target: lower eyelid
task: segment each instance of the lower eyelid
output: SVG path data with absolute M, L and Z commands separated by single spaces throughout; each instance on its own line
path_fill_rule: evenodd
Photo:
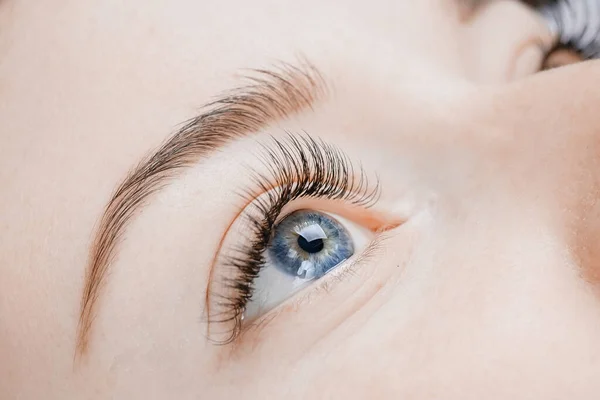
M 242 327 L 239 335 L 235 340 L 243 343 L 249 341 L 248 336 L 256 338 L 260 335 L 262 331 L 279 318 L 282 313 L 295 313 L 300 311 L 302 307 L 321 296 L 328 295 L 339 285 L 344 283 L 350 278 L 357 277 L 357 271 L 367 266 L 369 261 L 379 254 L 383 242 L 387 236 L 384 233 L 375 237 L 365 248 L 361 253 L 354 256 L 346 261 L 338 267 L 334 269 L 312 285 L 297 293 L 266 313 Z

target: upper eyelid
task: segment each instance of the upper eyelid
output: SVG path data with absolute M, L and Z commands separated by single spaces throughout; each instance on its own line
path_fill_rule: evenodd
M 268 171 L 268 175 L 254 170 L 252 177 L 259 185 L 259 191 L 263 193 L 268 192 L 268 188 L 275 188 L 294 183 L 303 178 L 310 178 L 318 184 L 319 178 L 325 179 L 329 178 L 328 183 L 334 183 L 335 175 L 342 175 L 350 185 L 344 191 L 340 190 L 335 198 L 341 200 L 345 199 L 343 194 L 353 195 L 353 203 L 368 208 L 375 204 L 381 195 L 381 187 L 379 177 L 375 175 L 375 185 L 371 184 L 362 164 L 357 167 L 351 158 L 341 148 L 314 137 L 305 132 L 299 133 L 286 132 L 287 134 L 281 139 L 271 136 L 271 142 L 267 144 L 262 144 L 263 165 Z M 283 165 L 291 167 L 291 175 L 283 176 L 279 174 Z M 337 168 L 322 172 L 323 166 L 332 166 Z M 249 189 L 246 193 L 253 193 Z
M 223 235 L 219 242 L 220 244 L 216 250 L 216 254 L 221 250 L 221 246 L 227 233 L 232 226 L 243 214 L 245 210 L 260 198 L 260 196 L 271 190 L 276 189 L 276 185 L 268 175 L 262 173 L 258 173 L 256 168 L 249 164 L 245 164 L 244 168 L 253 171 L 251 176 L 255 179 L 259 178 L 260 182 L 258 190 L 255 186 L 246 186 L 242 191 L 238 193 L 239 197 L 243 199 L 240 205 L 240 210 L 232 216 L 228 223 Z M 373 189 L 367 196 L 365 202 L 365 206 L 371 206 L 375 204 L 381 195 L 381 186 L 377 178 L 377 183 Z M 258 143 L 262 149 L 273 155 L 272 149 L 267 145 Z M 211 275 L 217 256 L 214 256 L 212 265 L 209 269 L 209 275 Z M 271 139 L 277 143 L 282 143 L 275 137 L 271 136 Z M 294 134 L 288 132 L 287 138 L 293 138 Z M 264 160 L 262 165 L 269 164 L 263 157 L 258 156 Z M 363 184 L 360 187 L 367 189 L 367 184 Z M 364 177 L 363 172 L 359 176 Z M 289 182 L 277 182 L 280 184 Z M 310 137 L 308 135 L 304 137 Z
M 293 212 L 302 209 L 314 209 L 323 212 L 336 214 L 346 219 L 355 223 L 359 223 L 365 228 L 373 232 L 382 232 L 393 228 L 403 223 L 403 219 L 396 215 L 386 211 L 383 206 L 379 207 L 379 201 L 368 208 L 364 208 L 359 206 L 349 206 L 342 201 L 333 201 L 308 198 L 309 199 L 298 199 L 284 207 L 276 223 L 282 220 L 288 215 Z

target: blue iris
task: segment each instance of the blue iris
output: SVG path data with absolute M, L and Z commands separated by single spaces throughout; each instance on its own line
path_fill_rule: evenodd
M 348 232 L 337 220 L 323 213 L 307 210 L 299 210 L 288 215 L 275 227 L 273 235 L 268 251 L 269 258 L 276 268 L 289 275 L 309 280 L 319 278 L 354 254 L 354 244 Z

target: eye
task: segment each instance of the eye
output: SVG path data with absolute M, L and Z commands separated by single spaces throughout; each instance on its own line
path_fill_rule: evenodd
M 250 320 L 259 317 L 314 281 L 319 279 L 342 264 L 364 248 L 372 235 L 366 230 L 347 220 L 320 212 L 309 210 L 298 210 L 286 216 L 274 227 L 272 237 L 265 252 L 265 263 L 254 283 L 254 292 L 246 306 L 243 319 Z
M 564 47 L 564 48 L 557 47 L 557 48 L 551 51 L 546 57 L 542 65 L 542 70 L 547 70 L 576 63 L 583 61 L 582 56 L 576 51 L 572 49 Z
M 375 233 L 396 225 L 397 220 L 373 209 L 381 195 L 381 187 L 376 177 L 373 184 L 362 167 L 355 167 L 347 155 L 332 145 L 309 136 L 290 133 L 281 139 L 273 138 L 261 147 L 258 160 L 261 164 L 257 169 L 250 167 L 249 185 L 242 191 L 241 204 L 245 204 L 224 235 L 212 269 L 207 289 L 207 335 L 214 343 L 229 343 L 237 339 L 247 322 L 258 317 L 333 270 L 357 259 Z M 363 222 L 361 226 L 336 216 L 314 210 L 321 207 L 328 210 L 335 209 L 355 220 Z
M 600 57 L 600 7 L 596 0 L 555 0 L 553 1 L 543 1 L 539 10 L 551 31 L 557 38 L 557 42 L 555 46 L 548 54 L 544 63 L 544 69 L 548 69 Z

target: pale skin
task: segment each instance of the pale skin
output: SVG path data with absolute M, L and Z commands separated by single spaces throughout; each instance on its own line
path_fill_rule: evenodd
M 600 234 L 600 137 L 597 131 L 600 71 L 594 61 L 537 73 L 544 52 L 555 40 L 535 12 L 514 0 L 498 0 L 470 14 L 447 0 L 351 2 L 296 1 L 232 2 L 154 1 L 150 2 L 82 1 L 30 2 L 9 0 L 0 4 L 0 355 L 0 397 L 8 399 L 227 399 L 231 398 L 596 399 L 600 392 L 600 264 L 596 248 Z M 351 274 L 325 277 L 279 305 L 231 343 L 220 346 L 211 341 L 205 317 L 207 291 L 221 241 L 236 241 L 236 232 L 229 229 L 243 205 L 232 193 L 245 184 L 244 166 L 261 167 L 254 155 L 258 144 L 285 131 L 304 131 L 335 145 L 380 180 L 382 195 L 372 212 L 394 223 L 384 232 L 371 233 L 379 248 Z M 76 356 L 77 333 L 86 266 L 95 227 L 114 188 L 138 160 L 161 144 L 180 122 L 194 115 L 198 107 L 239 83 L 240 69 L 267 67 L 276 61 L 295 62 L 300 54 L 322 72 L 330 91 L 311 108 L 234 142 L 180 174 L 146 204 L 128 228 L 98 301 L 86 354 Z M 323 200 L 295 205 L 343 214 L 361 227 L 373 221 L 365 213 Z M 328 279 L 326 290 L 316 288 Z

